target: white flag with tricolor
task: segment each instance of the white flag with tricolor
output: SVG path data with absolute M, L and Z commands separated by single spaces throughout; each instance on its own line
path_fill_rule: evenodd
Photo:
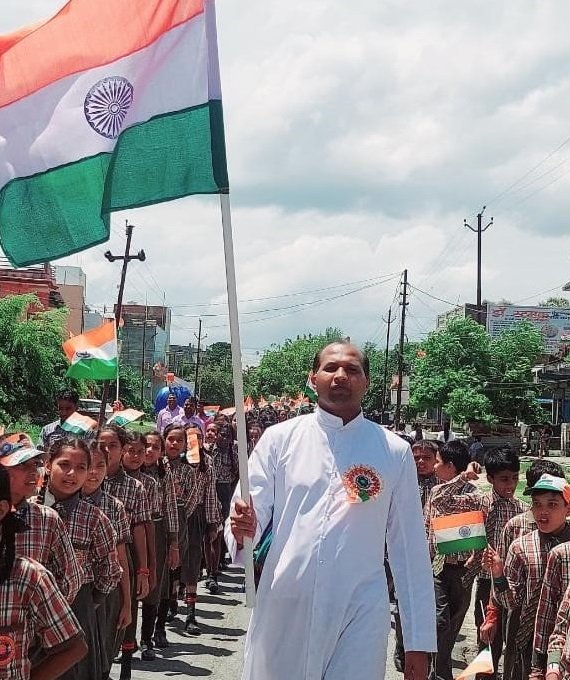
M 489 646 L 481 651 L 475 659 L 458 675 L 456 680 L 470 680 L 478 674 L 488 674 L 490 675 L 494 673 L 494 666 L 491 651 Z
M 108 240 L 111 212 L 177 199 L 192 194 L 228 193 L 228 182 L 213 0 L 70 0 L 53 18 L 0 37 L 0 242 L 5 255 L 17 266 L 56 259 Z
M 124 409 L 114 413 L 107 421 L 107 423 L 114 423 L 121 426 L 124 426 L 130 423 L 134 422 L 144 416 L 144 412 L 133 409 Z
M 437 552 L 443 555 L 485 549 L 487 543 L 483 512 L 474 511 L 443 516 L 433 517 L 431 523 L 437 545 Z
M 117 350 L 116 327 L 112 320 L 99 327 L 80 335 L 75 336 L 63 343 L 63 349 L 68 359 L 71 363 L 66 375 L 73 378 L 95 380 L 112 380 L 116 378 L 118 369 Z
M 79 436 L 84 436 L 89 430 L 97 428 L 98 424 L 95 420 L 87 416 L 74 412 L 68 419 L 61 423 L 61 428 L 67 432 Z

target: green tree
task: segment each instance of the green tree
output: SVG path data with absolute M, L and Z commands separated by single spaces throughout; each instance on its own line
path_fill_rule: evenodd
M 221 366 L 225 368 L 229 368 L 231 373 L 232 352 L 231 349 L 231 344 L 227 342 L 216 342 L 209 346 L 202 355 L 201 363 L 210 365 Z
M 65 377 L 68 363 L 62 350 L 62 343 L 65 339 L 67 310 L 63 309 L 43 310 L 36 295 L 10 296 L 0 299 L 0 418 L 6 423 L 24 418 L 47 420 L 54 414 L 57 393 L 66 387 L 76 389 L 82 394 L 85 390 L 85 384 L 80 381 L 70 380 Z
M 532 367 L 543 350 L 543 335 L 531 324 L 521 323 L 511 330 L 505 332 L 495 339 L 491 339 L 483 327 L 470 318 L 451 320 L 444 329 L 429 335 L 423 346 L 423 353 L 414 360 L 411 384 L 411 405 L 421 411 L 427 408 L 441 408 L 460 424 L 472 420 L 487 422 L 501 420 L 513 422 L 517 418 L 532 418 L 538 407 L 535 390 L 532 383 Z
M 233 380 L 231 366 L 227 367 L 208 363 L 200 367 L 199 376 L 199 390 L 200 398 L 208 403 L 217 404 L 224 408 L 234 405 L 234 399 Z
M 293 339 L 287 339 L 281 345 L 276 344 L 264 353 L 258 366 L 245 372 L 246 388 L 246 393 L 256 398 L 264 397 L 295 396 L 303 390 L 316 353 L 327 344 L 343 337 L 342 331 L 337 328 L 327 328 L 324 332 L 317 335 L 306 335 Z
M 567 298 L 563 297 L 549 297 L 547 300 L 539 302 L 539 306 L 542 306 L 556 308 L 570 308 L 570 302 Z
M 368 356 L 370 367 L 370 386 L 363 400 L 363 409 L 367 412 L 382 411 L 382 393 L 384 385 L 385 350 L 381 350 L 375 345 L 371 343 L 366 343 L 363 348 L 364 353 Z M 388 408 L 390 395 L 389 391 L 392 378 L 398 371 L 398 364 L 399 348 L 395 345 L 388 353 L 387 383 L 386 387 L 387 399 L 386 408 Z M 410 375 L 420 346 L 418 342 L 405 342 L 404 347 L 404 375 Z M 416 414 L 416 409 L 405 407 L 403 415 L 407 420 Z

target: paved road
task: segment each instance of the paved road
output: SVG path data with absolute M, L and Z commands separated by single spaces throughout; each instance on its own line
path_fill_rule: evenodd
M 177 619 L 172 624 L 168 624 L 167 633 L 171 646 L 165 650 L 157 650 L 157 659 L 153 662 L 141 662 L 138 652 L 133 659 L 133 680 L 160 680 L 182 676 L 212 678 L 223 680 L 240 680 L 243 655 L 243 643 L 250 612 L 244 607 L 244 596 L 241 590 L 242 575 L 240 570 L 230 568 L 220 579 L 221 593 L 215 596 L 210 595 L 200 583 L 197 616 L 203 630 L 202 636 L 197 637 L 187 636 L 183 630 L 185 614 L 183 604 Z M 476 653 L 475 632 L 472 607 L 468 613 L 459 639 L 454 651 L 454 668 L 457 672 L 473 659 Z M 394 639 L 392 634 L 389 641 L 386 675 L 386 680 L 402 680 L 403 676 L 395 671 L 392 660 Z M 119 679 L 119 665 L 114 665 L 111 677 L 115 680 Z
M 242 577 L 240 571 L 229 569 L 220 579 L 220 594 L 213 596 L 199 583 L 198 590 L 197 618 L 204 632 L 199 637 L 186 635 L 183 629 L 185 614 L 184 604 L 180 606 L 181 612 L 172 624 L 167 624 L 167 635 L 171 646 L 164 650 L 157 650 L 157 659 L 153 662 L 141 662 L 139 652 L 133 658 L 132 680 L 160 680 L 164 678 L 176 678 L 181 676 L 218 678 L 222 680 L 239 680 L 241 672 L 243 645 L 243 641 L 249 618 L 249 610 L 244 607 L 244 596 L 241 590 Z M 119 678 L 120 666 L 115 664 L 110 677 L 115 680 Z

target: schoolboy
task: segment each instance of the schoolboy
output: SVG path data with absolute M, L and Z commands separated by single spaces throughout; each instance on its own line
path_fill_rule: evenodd
M 519 480 L 520 462 L 518 456 L 510 449 L 505 448 L 488 451 L 484 459 L 487 480 L 492 486 L 490 491 L 483 493 L 478 491 L 468 494 L 458 495 L 459 490 L 466 481 L 478 479 L 478 475 L 471 466 L 452 480 L 439 486 L 433 493 L 431 501 L 440 514 L 449 514 L 476 511 L 484 512 L 485 525 L 488 544 L 494 547 L 499 544 L 504 527 L 508 521 L 525 510 L 527 506 L 513 497 Z M 483 621 L 483 614 L 490 598 L 492 583 L 489 572 L 481 570 L 478 558 L 473 575 L 479 571 L 476 588 L 474 616 L 478 631 Z M 495 670 L 501 655 L 503 641 L 500 627 L 498 628 L 491 645 Z M 478 632 L 478 642 L 480 649 L 487 647 L 487 642 L 480 639 Z
M 555 546 L 570 539 L 570 527 L 565 519 L 570 508 L 570 487 L 565 479 L 544 474 L 532 488 L 524 492 L 532 497 L 532 512 L 538 528 L 532 532 L 515 540 L 509 548 L 504 564 L 498 552 L 491 547 L 486 548 L 483 563 L 491 572 L 494 579 L 495 598 L 504 607 L 510 609 L 520 607 L 520 617 L 519 628 L 515 641 L 518 652 L 521 673 L 523 678 L 527 678 L 531 670 L 534 628 L 540 591 L 549 552 Z
M 413 444 L 412 449 L 412 453 L 417 471 L 418 484 L 422 506 L 424 509 L 432 489 L 438 483 L 438 479 L 435 474 L 434 470 L 436 462 L 436 456 L 439 448 L 434 441 L 426 440 L 420 440 Z
M 565 592 L 560 606 L 557 615 L 554 628 L 549 640 L 548 649 L 546 680 L 560 680 L 560 678 L 568 678 L 570 674 L 570 637 L 569 633 L 570 617 L 570 586 Z
M 464 586 L 462 580 L 466 572 L 466 563 L 471 556 L 471 552 L 448 555 L 443 558 L 437 554 L 435 538 L 431 524 L 432 518 L 442 514 L 433 504 L 433 497 L 437 497 L 438 485 L 432 489 L 424 510 L 430 552 L 434 566 L 434 580 L 436 599 L 436 612 L 438 649 L 434 671 L 436 680 L 453 680 L 451 653 L 471 600 L 471 589 Z M 450 481 L 466 470 L 470 462 L 468 449 L 461 441 L 456 440 L 445 443 L 437 453 L 434 471 L 439 480 L 443 483 Z M 466 480 L 456 490 L 459 494 L 475 492 L 475 487 Z
M 502 630 L 504 642 L 503 665 L 503 680 L 521 680 L 515 640 L 518 632 L 520 613 L 519 608 L 501 611 L 501 607 L 493 601 L 488 606 L 487 611 L 489 616 L 479 630 L 483 637 L 487 639 L 484 629 L 488 627 L 491 640 L 496 633 L 497 625 L 493 626 L 491 622 L 492 617 L 496 619 L 498 624 L 502 625 Z M 510 546 L 516 539 L 537 529 L 537 525 L 535 521 L 531 510 L 529 509 L 509 520 L 503 530 L 497 549 L 501 558 L 505 559 Z M 538 459 L 533 462 L 525 473 L 527 488 L 532 488 L 538 481 L 543 474 L 549 474 L 553 476 L 563 478 L 564 472 L 561 466 L 556 462 L 546 459 Z

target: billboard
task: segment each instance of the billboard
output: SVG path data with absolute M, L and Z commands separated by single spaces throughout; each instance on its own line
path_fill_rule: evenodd
M 489 304 L 487 318 L 487 329 L 491 337 L 496 337 L 503 331 L 511 329 L 518 323 L 522 321 L 528 321 L 541 330 L 544 336 L 546 351 L 550 354 L 558 354 L 561 350 L 563 345 L 570 343 L 570 308 L 532 307 L 509 305 L 499 305 Z

